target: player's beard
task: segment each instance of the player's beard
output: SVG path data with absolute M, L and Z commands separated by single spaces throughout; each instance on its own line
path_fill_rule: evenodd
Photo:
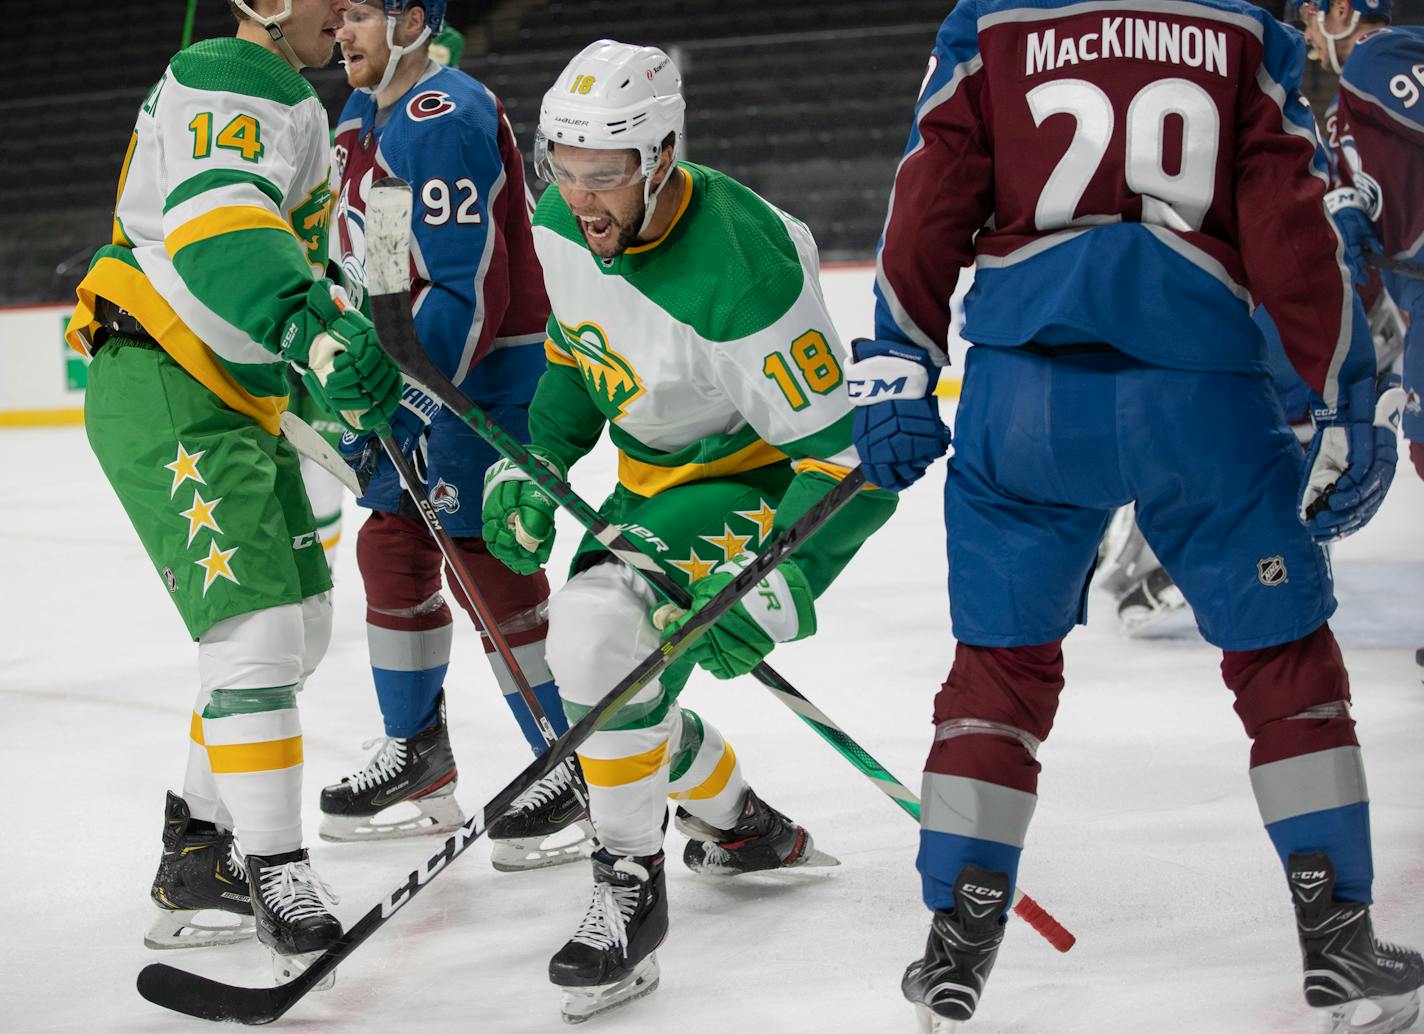
M 593 242 L 589 240 L 587 227 L 580 221 L 580 227 L 585 236 L 585 242 L 597 257 L 612 259 L 619 256 L 638 243 L 638 236 L 646 215 L 646 202 L 640 201 L 636 210 L 625 219 L 610 212 L 606 216 L 617 230 L 617 234 L 611 254 L 603 255 L 596 250 Z

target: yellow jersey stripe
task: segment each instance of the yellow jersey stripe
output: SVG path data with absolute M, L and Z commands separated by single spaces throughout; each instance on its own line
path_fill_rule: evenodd
M 302 737 L 298 735 L 290 738 L 253 743 L 206 747 L 213 774 L 232 774 L 283 770 L 303 763 Z
M 184 247 L 228 233 L 254 229 L 274 229 L 289 233 L 295 238 L 296 234 L 291 225 L 268 209 L 258 206 L 224 206 L 191 219 L 166 235 L 164 245 L 170 257 L 175 257 Z
M 216 356 L 181 319 L 141 270 L 116 258 L 105 257 L 93 266 L 77 289 L 78 303 L 66 330 L 66 339 L 75 351 L 89 355 L 88 345 L 99 325 L 94 313 L 100 297 L 113 302 L 132 314 L 178 364 L 231 408 L 250 417 L 271 434 L 281 435 L 280 417 L 288 402 L 286 397 L 257 397 L 249 393 L 228 373 Z
M 672 467 L 660 466 L 635 459 L 619 450 L 618 479 L 628 489 L 642 496 L 650 497 L 673 487 L 703 479 L 727 476 L 763 467 L 786 459 L 785 453 L 764 441 L 757 440 L 745 447 L 724 457 L 705 463 L 695 463 Z
M 631 784 L 654 774 L 665 764 L 668 744 L 666 739 L 654 748 L 641 754 L 621 758 L 609 759 L 592 758 L 582 754 L 578 755 L 587 782 L 592 785 L 609 788 Z
M 724 745 L 723 754 L 707 779 L 697 786 L 689 790 L 669 794 L 670 798 L 680 800 L 706 800 L 715 797 L 725 789 L 734 771 L 737 759 L 729 743 Z

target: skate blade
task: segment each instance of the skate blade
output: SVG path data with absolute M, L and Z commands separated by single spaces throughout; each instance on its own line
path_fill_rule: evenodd
M 741 869 L 736 867 L 705 863 L 698 867 L 689 867 L 698 875 L 726 878 L 754 874 L 774 874 L 808 868 L 835 867 L 841 864 L 838 858 L 814 846 L 791 864 L 767 869 Z
M 279 984 L 289 982 L 299 976 L 314 962 L 325 953 L 321 951 L 290 955 L 282 955 L 272 950 L 273 976 Z M 334 985 L 335 969 L 310 988 L 314 993 L 328 990 Z
M 503 872 L 518 872 L 550 867 L 583 859 L 588 855 L 594 836 L 591 824 L 584 819 L 547 837 L 503 840 L 492 840 L 491 863 L 494 869 Z
M 936 1014 L 925 1005 L 920 1004 L 915 1006 L 917 1022 L 917 1028 L 920 1034 L 952 1034 L 959 1028 L 959 1021 L 942 1017 Z
M 331 842 L 363 842 L 421 836 L 450 832 L 464 825 L 466 818 L 454 796 L 440 795 L 413 801 L 401 802 L 371 816 L 344 816 L 323 813 L 319 833 L 321 839 Z
M 1150 629 L 1187 604 L 1179 589 L 1172 587 L 1163 591 L 1161 605 L 1154 607 L 1144 607 L 1134 606 L 1119 612 L 1120 633 L 1127 638 L 1132 638 Z
M 144 937 L 144 945 L 150 949 L 163 950 L 221 946 L 247 941 L 254 936 L 255 924 L 253 917 L 211 909 L 198 910 L 161 910 Z
M 1355 1000 L 1332 1008 L 1324 1028 L 1330 1034 L 1396 1034 L 1411 1027 L 1419 1015 L 1420 1005 L 1417 992 L 1411 991 L 1405 994 Z
M 561 1014 L 564 1021 L 571 1024 L 577 1024 L 648 995 L 657 988 L 660 976 L 655 953 L 642 960 L 627 977 L 614 983 L 592 987 L 562 987 Z

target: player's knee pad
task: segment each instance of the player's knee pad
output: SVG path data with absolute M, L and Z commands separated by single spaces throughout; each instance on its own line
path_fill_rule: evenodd
M 303 646 L 302 677 L 303 681 L 312 674 L 325 655 L 331 640 L 334 613 L 330 590 L 303 599 L 300 606 L 304 633 Z
M 397 515 L 377 511 L 371 513 L 357 535 L 357 564 L 362 576 L 369 609 L 379 612 L 399 613 L 417 608 L 440 592 L 442 557 L 438 546 L 421 523 Z
M 202 690 L 210 693 L 231 689 L 260 689 L 295 686 L 302 677 L 305 647 L 303 608 L 296 603 L 244 613 L 218 622 L 199 638 L 199 667 Z
M 542 570 L 530 575 L 518 574 L 490 555 L 483 538 L 463 537 L 454 541 L 479 591 L 511 645 L 517 646 L 543 638 L 547 624 L 547 608 L 550 592 L 547 576 Z M 473 615 L 473 608 L 458 585 L 452 580 L 452 590 L 460 606 Z
M 940 723 L 957 718 L 971 718 L 1000 723 L 1007 727 L 1020 730 L 1035 741 L 1045 740 L 1051 730 L 1063 684 L 1063 658 L 1060 639 L 1040 645 L 1008 647 L 981 647 L 957 643 L 954 664 L 935 702 L 935 721 Z
M 549 601 L 549 633 L 545 650 L 546 661 L 566 702 L 586 706 L 596 703 L 641 660 L 656 648 L 660 639 L 647 614 L 655 601 L 653 591 L 624 565 L 608 562 L 594 565 L 570 579 Z M 656 681 L 643 689 L 629 705 L 663 693 Z

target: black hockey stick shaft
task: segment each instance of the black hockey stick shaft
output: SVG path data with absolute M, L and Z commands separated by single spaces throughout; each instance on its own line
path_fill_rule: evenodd
M 1419 280 L 1424 280 L 1424 265 L 1394 258 L 1377 252 L 1367 251 L 1365 255 L 1367 262 L 1371 265 L 1408 279 Z
M 498 654 L 507 667 L 517 690 L 532 716 L 546 745 L 552 745 L 558 738 L 498 622 L 497 617 L 484 596 L 457 545 L 445 528 L 433 503 L 424 489 L 412 464 L 403 453 L 389 431 L 382 431 L 378 437 L 430 533 L 437 543 L 459 586 L 473 606 L 484 634 L 488 635 Z M 575 779 L 571 785 L 581 804 L 587 805 L 586 794 Z
M 389 279 L 371 299 L 380 344 L 407 376 L 465 422 L 505 458 L 517 466 L 616 557 L 636 571 L 668 601 L 683 609 L 691 605 L 691 594 L 660 565 L 584 499 L 576 491 L 474 402 L 436 365 L 420 341 L 405 294 L 393 289 L 404 285 L 408 267 L 408 237 L 390 223 L 378 226 L 373 218 L 367 254 L 383 268 Z M 750 673 L 877 788 L 918 823 L 921 811 L 920 799 L 853 738 L 770 665 L 762 662 Z M 1016 887 L 1014 907 L 1017 914 L 1060 951 L 1070 950 L 1075 937 L 1032 898 Z M 374 184 L 371 198 L 394 199 L 410 188 L 399 179 L 389 178 Z M 373 199 L 372 208 L 384 207 Z

